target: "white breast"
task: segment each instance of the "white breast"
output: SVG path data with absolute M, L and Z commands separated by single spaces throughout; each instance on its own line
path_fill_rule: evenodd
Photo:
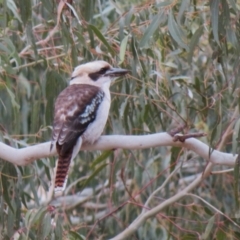
M 86 142 L 91 144 L 95 142 L 101 135 L 103 131 L 107 121 L 109 113 L 111 98 L 110 100 L 110 95 L 109 91 L 107 92 L 105 92 L 105 96 L 97 111 L 95 120 L 91 123 L 89 125 L 87 129 L 84 133 L 82 137 L 83 137 L 83 142 L 86 143 Z

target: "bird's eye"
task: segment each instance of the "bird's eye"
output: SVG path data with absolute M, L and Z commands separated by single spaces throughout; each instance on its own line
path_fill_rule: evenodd
M 108 67 L 104 67 L 103 69 L 102 67 L 98 73 L 101 74 L 105 74 L 106 72 L 109 68 Z
M 96 81 L 103 75 L 107 72 L 108 69 L 109 71 L 109 67 L 105 67 L 101 68 L 99 71 L 92 73 L 90 73 L 89 76 L 93 81 Z

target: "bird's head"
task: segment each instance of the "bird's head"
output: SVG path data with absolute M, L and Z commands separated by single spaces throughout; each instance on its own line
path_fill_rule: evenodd
M 128 73 L 130 71 L 129 70 L 118 68 L 114 68 L 108 63 L 104 61 L 92 61 L 94 62 L 90 62 L 77 66 L 74 70 L 71 77 L 71 80 L 70 84 L 88 84 L 95 85 L 100 87 L 105 84 L 109 86 L 111 81 L 117 77 L 122 76 Z

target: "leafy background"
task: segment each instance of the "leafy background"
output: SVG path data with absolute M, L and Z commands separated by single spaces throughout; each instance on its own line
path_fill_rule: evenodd
M 113 65 L 130 69 L 131 73 L 127 78 L 116 81 L 111 88 L 112 96 L 111 111 L 104 134 L 146 134 L 170 130 L 176 126 L 187 124 L 187 132 L 203 131 L 208 135 L 201 139 L 210 146 L 225 152 L 238 153 L 240 63 L 239 59 L 240 41 L 240 0 L 227 0 L 185 0 L 145 1 L 141 0 L 121 1 L 106 0 L 70 1 L 66 4 L 52 0 L 0 0 L 0 137 L 1 141 L 14 147 L 20 148 L 50 140 L 54 100 L 60 91 L 67 86 L 69 77 L 74 67 L 82 63 L 98 59 L 106 60 Z M 66 194 L 62 199 L 49 200 L 48 191 L 52 181 L 55 158 L 41 159 L 25 167 L 18 167 L 0 159 L 0 219 L 1 239 L 107 239 L 116 235 L 125 229 L 141 212 L 142 206 L 152 192 L 163 184 L 171 172 L 173 177 L 151 202 L 150 207 L 155 206 L 187 186 L 196 176 L 204 171 L 207 162 L 186 149 L 162 147 L 138 151 L 121 150 L 101 152 L 81 152 L 78 157 L 71 166 Z M 135 232 L 134 239 L 240 239 L 238 191 L 238 171 L 230 171 L 219 174 L 214 174 L 204 180 L 200 186 L 192 192 L 201 199 L 188 196 L 166 208 L 154 218 L 148 220 Z M 225 133 L 233 121 L 234 129 Z M 214 170 L 226 170 L 221 165 Z M 219 214 L 216 209 L 222 211 L 224 215 Z M 180 162 L 182 167 L 176 169 Z M 210 208 L 209 203 L 217 209 Z

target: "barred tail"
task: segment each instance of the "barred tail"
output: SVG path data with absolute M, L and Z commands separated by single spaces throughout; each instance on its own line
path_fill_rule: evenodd
M 82 143 L 82 139 L 80 136 L 72 149 L 71 147 L 63 149 L 64 145 L 59 145 L 57 141 L 56 146 L 56 148 L 59 155 L 58 163 L 57 168 L 56 176 L 55 181 L 55 192 L 64 191 L 67 182 L 68 174 L 69 167 L 71 162 L 76 156 L 77 155 Z
M 56 176 L 55 181 L 55 192 L 59 191 L 63 191 L 65 189 L 67 181 L 68 176 L 67 178 L 68 171 L 72 156 L 70 154 L 70 156 L 66 158 L 62 158 L 60 155 L 58 161 Z

